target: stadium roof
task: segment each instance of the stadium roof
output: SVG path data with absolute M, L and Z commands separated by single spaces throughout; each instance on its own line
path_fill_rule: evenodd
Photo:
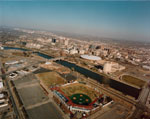
M 89 55 L 81 55 L 81 59 L 82 58 L 90 60 L 101 60 L 101 58 L 97 56 Z

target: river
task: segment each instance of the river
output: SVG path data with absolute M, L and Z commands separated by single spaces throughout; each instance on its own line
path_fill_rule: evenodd
M 85 68 L 79 66 L 73 63 L 68 62 L 63 60 L 60 60 L 55 62 L 58 63 L 62 65 L 71 69 L 74 68 L 74 70 L 82 74 L 87 77 L 91 78 L 97 81 L 102 84 L 105 84 L 116 90 L 117 90 L 127 95 L 129 95 L 136 98 L 137 99 L 139 95 L 139 94 L 141 91 L 141 89 L 138 89 L 134 87 L 128 85 L 117 81 L 106 77 L 99 74 L 91 71 Z M 49 59 L 54 58 L 50 56 L 39 52 L 33 52 L 39 56 L 40 56 L 44 58 Z M 4 50 L 9 50 L 11 49 L 25 51 L 30 51 L 27 49 L 20 48 L 10 47 L 4 47 Z

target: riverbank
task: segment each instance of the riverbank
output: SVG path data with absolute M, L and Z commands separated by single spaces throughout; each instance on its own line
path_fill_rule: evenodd
M 102 84 L 107 85 L 112 88 L 123 93 L 123 94 L 131 96 L 136 98 L 137 99 L 141 90 L 130 86 L 121 82 L 119 82 L 110 78 L 103 76 L 97 73 L 85 68 L 79 66 L 73 63 L 68 62 L 63 60 L 60 60 L 55 62 L 58 63 L 71 69 L 74 68 L 74 71 L 76 71 L 82 74 L 86 77 L 88 77 L 92 79 L 97 81 Z M 48 55 L 41 53 L 39 52 L 41 51 L 37 52 L 36 53 L 36 54 L 47 59 L 51 59 L 52 57 Z M 4 47 L 4 51 L 5 49 L 7 50 L 11 49 L 11 48 L 16 50 L 20 50 L 24 51 L 24 49 L 22 48 L 16 48 L 8 47 Z

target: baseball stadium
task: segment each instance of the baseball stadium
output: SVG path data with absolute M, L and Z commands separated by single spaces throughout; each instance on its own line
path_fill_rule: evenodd
M 81 112 L 83 112 L 87 114 L 87 116 L 90 112 L 95 110 L 101 108 L 103 102 L 98 103 L 99 101 L 100 100 L 104 98 L 104 94 L 101 93 L 96 90 L 88 85 L 82 83 L 74 82 L 75 83 L 70 83 L 62 85 L 63 86 L 51 88 L 52 92 L 53 90 L 54 97 L 53 97 L 56 103 L 62 107 L 64 111 L 68 110 L 68 112 L 72 113 L 76 111 Z

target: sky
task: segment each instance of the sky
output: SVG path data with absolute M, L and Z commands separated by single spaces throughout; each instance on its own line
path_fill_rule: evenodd
M 0 0 L 0 26 L 6 26 L 17 27 L 37 29 L 57 31 L 61 31 L 69 33 L 73 33 L 86 34 L 90 35 L 103 37 L 114 38 L 122 40 L 125 39 L 129 40 L 146 41 L 150 41 L 150 1 L 144 1 L 146 2 L 138 1 L 85 1 L 87 0 L 81 1 L 59 1 L 37 0 L 39 1 L 34 0 L 30 0 L 26 1 L 20 0 L 14 1 L 16 0 Z

